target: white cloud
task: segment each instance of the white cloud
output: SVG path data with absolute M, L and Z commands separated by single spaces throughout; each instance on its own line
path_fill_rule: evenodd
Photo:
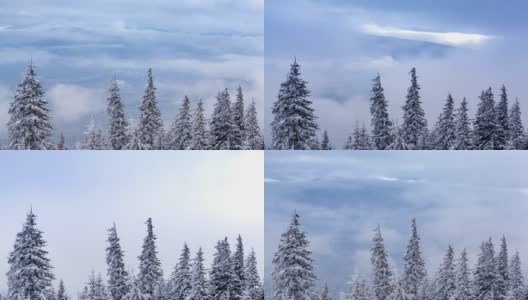
M 375 24 L 365 24 L 360 27 L 361 32 L 372 35 L 412 40 L 423 41 L 452 46 L 461 46 L 478 45 L 486 42 L 494 38 L 495 36 L 479 34 L 473 34 L 458 32 L 439 32 L 421 31 L 384 26 L 380 26 Z
M 94 90 L 76 85 L 62 84 L 57 84 L 48 91 L 48 97 L 50 102 L 54 117 L 64 120 L 66 122 L 71 122 L 76 121 L 80 118 L 89 114 L 98 112 L 102 110 L 104 106 L 103 97 Z

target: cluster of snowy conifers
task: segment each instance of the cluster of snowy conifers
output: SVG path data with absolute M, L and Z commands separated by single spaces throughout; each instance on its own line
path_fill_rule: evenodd
M 462 250 L 460 256 L 455 258 L 453 247 L 449 246 L 437 273 L 429 277 L 426 270 L 425 261 L 422 253 L 415 219 L 413 219 L 411 235 L 403 261 L 403 272 L 397 276 L 390 265 L 379 226 L 375 231 L 370 251 L 372 268 L 369 276 L 356 276 L 347 291 L 342 293 L 343 299 L 354 300 L 482 300 L 521 300 L 528 299 L 528 292 L 521 268 L 521 263 L 518 251 L 510 258 L 506 240 L 502 237 L 500 251 L 496 254 L 491 238 L 482 242 L 476 266 L 472 271 L 469 266 L 466 249 Z M 314 264 L 309 247 L 309 241 L 301 228 L 298 215 L 294 214 L 287 231 L 283 233 L 273 260 L 273 300 L 290 299 L 296 300 L 307 299 L 317 299 L 328 300 L 328 288 L 325 287 L 321 294 L 316 287 L 317 276 L 314 271 Z
M 115 225 L 108 230 L 108 245 L 106 249 L 107 277 L 106 282 L 100 274 L 96 276 L 92 273 L 85 288 L 78 295 L 78 300 L 214 300 L 218 299 L 235 300 L 262 300 L 264 296 L 262 284 L 257 269 L 256 255 L 253 249 L 246 258 L 241 236 L 238 237 L 235 253 L 231 253 L 230 246 L 227 237 L 217 243 L 212 265 L 209 270 L 204 267 L 203 251 L 200 247 L 195 257 L 191 260 L 189 248 L 185 244 L 173 273 L 165 280 L 157 254 L 152 222 L 150 217 L 147 222 L 147 235 L 144 240 L 142 252 L 139 258 L 139 272 L 136 276 L 125 269 L 124 254 L 121 248 Z M 36 227 L 36 215 L 31 211 L 28 215 L 22 231 L 17 234 L 13 251 L 9 254 L 8 289 L 7 294 L 4 298 L 8 300 L 69 300 L 61 280 L 56 294 L 52 283 L 55 278 L 46 247 L 46 242 L 41 231 Z
M 236 100 L 232 103 L 228 89 L 219 92 L 210 121 L 205 117 L 203 104 L 200 98 L 195 108 L 191 110 L 189 97 L 185 96 L 174 121 L 170 127 L 165 130 L 156 98 L 156 90 L 151 69 L 149 69 L 147 85 L 139 111 L 139 123 L 133 127 L 127 120 L 117 80 L 114 78 L 109 84 L 107 103 L 107 110 L 109 129 L 105 132 L 91 123 L 79 149 L 96 150 L 110 149 L 115 150 L 259 150 L 264 148 L 263 136 L 258 121 L 255 103 L 251 102 L 246 109 L 244 105 L 244 97 L 240 86 L 237 90 Z M 5 148 L 17 150 L 66 150 L 64 136 L 61 130 L 58 142 L 52 139 L 53 128 L 51 115 L 43 88 L 37 79 L 33 64 L 31 64 L 23 81 L 18 85 L 14 99 L 9 108 L 10 119 L 8 123 L 9 145 Z
M 410 71 L 411 82 L 403 108 L 403 118 L 401 126 L 391 119 L 388 112 L 388 103 L 385 98 L 379 73 L 373 80 L 370 102 L 371 128 L 357 126 L 345 143 L 344 149 L 357 150 L 484 150 L 528 149 L 528 135 L 525 131 L 522 123 L 520 106 L 518 100 L 509 108 L 507 90 L 503 84 L 499 100 L 496 104 L 491 87 L 482 91 L 475 117 L 471 120 L 468 114 L 467 100 L 463 98 L 458 108 L 455 108 L 454 98 L 449 94 L 442 112 L 433 127 L 429 130 L 420 96 L 420 91 L 415 68 Z M 325 129 L 320 143 L 317 134 L 319 127 L 312 103 L 309 99 L 310 92 L 307 87 L 307 82 L 300 77 L 300 66 L 296 61 L 292 64 L 286 81 L 281 84 L 277 101 L 273 104 L 272 140 L 271 149 L 281 149 L 330 150 L 334 149 Z

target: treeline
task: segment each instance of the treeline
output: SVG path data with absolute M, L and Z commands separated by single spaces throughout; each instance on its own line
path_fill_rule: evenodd
M 232 254 L 227 237 L 216 244 L 212 265 L 208 270 L 204 265 L 204 254 L 200 247 L 192 260 L 190 250 L 185 243 L 173 272 L 166 279 L 163 274 L 160 261 L 157 256 L 156 239 L 150 217 L 147 221 L 147 232 L 139 259 L 139 271 L 137 275 L 126 270 L 124 262 L 124 253 L 121 247 L 115 224 L 108 231 L 106 254 L 106 279 L 99 273 L 92 272 L 85 287 L 78 296 L 78 300 L 215 300 L 219 299 L 234 300 L 262 300 L 264 296 L 262 284 L 257 268 L 256 254 L 253 250 L 245 257 L 242 238 L 238 236 L 235 250 Z M 7 300 L 71 300 L 65 290 L 63 281 L 60 280 L 57 294 L 52 283 L 55 278 L 42 233 L 36 226 L 36 215 L 30 210 L 21 232 L 17 234 L 13 250 L 9 255 L 8 287 L 7 296 L 1 298 Z
M 344 149 L 353 150 L 505 150 L 513 149 L 522 150 L 528 149 L 528 135 L 522 123 L 520 105 L 517 99 L 510 107 L 506 86 L 501 87 L 499 100 L 495 101 L 491 87 L 482 91 L 475 116 L 471 119 L 468 113 L 468 104 L 465 96 L 457 107 L 451 94 L 448 94 L 442 112 L 433 126 L 429 126 L 422 105 L 416 68 L 411 68 L 411 82 L 403 109 L 403 117 L 401 124 L 389 117 L 388 102 L 385 97 L 379 74 L 373 79 L 370 100 L 370 112 L 371 116 L 370 129 L 364 123 L 361 127 L 357 123 L 351 134 L 344 143 Z M 281 85 L 277 101 L 273 104 L 272 141 L 270 148 L 280 150 L 294 149 L 315 150 L 331 150 L 337 148 L 331 143 L 327 130 L 323 131 L 321 143 L 317 134 L 319 127 L 312 103 L 309 99 L 310 92 L 307 87 L 307 82 L 300 77 L 300 66 L 295 60 L 286 79 Z
M 451 245 L 448 246 L 442 262 L 434 274 L 428 274 L 415 219 L 411 223 L 411 234 L 403 261 L 403 271 L 398 275 L 389 264 L 389 255 L 385 247 L 380 227 L 375 230 L 370 249 L 371 272 L 367 275 L 359 275 L 354 278 L 348 290 L 342 293 L 342 299 L 353 300 L 461 300 L 521 300 L 528 299 L 527 284 L 523 275 L 519 253 L 509 254 L 506 238 L 502 237 L 498 254 L 496 252 L 491 238 L 482 242 L 476 265 L 472 270 L 468 264 L 467 250 L 463 248 L 457 258 Z M 272 299 L 314 299 L 329 300 L 328 289 L 326 285 L 320 293 L 316 287 L 317 277 L 314 270 L 314 264 L 309 247 L 309 241 L 300 225 L 299 216 L 295 213 L 287 231 L 283 233 L 273 260 L 273 290 Z
M 264 148 L 263 136 L 258 122 L 255 101 L 251 102 L 246 109 L 242 87 L 237 88 L 236 100 L 232 103 L 228 89 L 222 90 L 217 95 L 213 113 L 209 120 L 205 117 L 202 99 L 198 101 L 195 108 L 190 108 L 190 99 L 185 96 L 171 126 L 164 127 L 156 96 L 156 89 L 151 69 L 148 69 L 147 84 L 139 112 L 139 123 L 134 126 L 127 121 L 118 83 L 114 76 L 108 87 L 107 114 L 109 128 L 104 130 L 91 123 L 82 140 L 80 149 L 93 150 L 256 150 Z M 8 136 L 9 144 L 3 148 L 18 150 L 67 150 L 67 146 L 62 131 L 58 132 L 59 139 L 54 141 L 52 137 L 54 129 L 48 103 L 45 99 L 45 92 L 36 76 L 34 66 L 30 63 L 24 80 L 17 87 L 15 97 L 9 108 Z

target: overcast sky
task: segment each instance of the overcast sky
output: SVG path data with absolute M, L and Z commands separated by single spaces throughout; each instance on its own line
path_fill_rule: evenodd
M 410 222 L 413 217 L 417 218 L 418 230 L 422 240 L 422 249 L 429 274 L 435 273 L 450 243 L 458 256 L 464 247 L 468 249 L 471 267 L 474 267 L 481 242 L 491 237 L 498 252 L 499 238 L 504 234 L 508 239 L 511 254 L 516 248 L 520 251 L 524 272 L 528 263 L 528 242 L 522 229 L 528 226 L 526 215 L 528 208 L 528 173 L 520 171 L 528 168 L 528 158 L 520 152 L 374 152 L 291 152 L 267 152 L 265 164 L 265 253 L 266 287 L 271 288 L 270 275 L 273 268 L 271 263 L 281 233 L 286 230 L 295 209 L 299 214 L 301 223 L 310 241 L 317 272 L 321 283 L 327 282 L 333 292 L 341 291 L 354 273 L 369 276 L 370 267 L 369 248 L 375 226 L 380 225 L 392 267 L 399 273 L 402 267 L 402 260 L 410 235 Z
M 115 74 L 119 80 L 128 117 L 136 119 L 146 83 L 147 68 L 152 66 L 163 118 L 167 124 L 172 121 L 184 94 L 190 96 L 193 106 L 199 98 L 205 99 L 207 112 L 211 111 L 214 96 L 222 89 L 229 88 L 233 94 L 238 84 L 243 87 L 248 101 L 256 100 L 262 123 L 264 76 L 263 71 L 264 31 L 264 0 L 216 0 L 212 1 L 190 0 L 164 0 L 142 1 L 116 0 L 108 1 L 100 0 L 82 1 L 73 5 L 67 0 L 50 0 L 45 2 L 34 0 L 4 1 L 0 7 L 0 138 L 6 138 L 7 106 L 12 99 L 17 83 L 22 80 L 31 58 L 36 66 L 38 76 L 46 90 L 56 127 L 64 130 L 67 140 L 77 138 L 84 130 L 92 117 L 102 125 L 104 121 L 105 100 L 107 83 Z
M 401 110 L 410 81 L 409 70 L 416 66 L 423 104 L 430 125 L 435 123 L 447 97 L 450 92 L 458 104 L 464 96 L 468 98 L 470 114 L 474 115 L 480 92 L 490 86 L 498 93 L 500 86 L 504 83 L 508 89 L 511 101 L 518 97 L 525 112 L 523 119 L 528 123 L 528 89 L 525 83 L 525 75 L 528 63 L 524 57 L 528 49 L 527 34 L 527 21 L 523 14 L 527 7 L 526 1 L 517 0 L 511 1 L 506 5 L 499 5 L 493 0 L 447 1 L 423 1 L 419 0 L 399 1 L 294 0 L 290 1 L 267 0 L 265 10 L 266 74 L 265 79 L 266 117 L 267 135 L 270 139 L 269 124 L 272 120 L 271 107 L 276 98 L 280 83 L 284 80 L 295 55 L 300 64 L 302 76 L 307 81 L 321 129 L 328 129 L 331 141 L 338 147 L 342 147 L 357 121 L 370 125 L 369 98 L 372 80 L 379 71 L 389 106 L 391 117 L 397 120 L 401 119 Z
M 260 272 L 263 273 L 263 217 L 263 152 L 177 152 L 124 152 L 118 154 L 114 152 L 46 152 L 32 153 L 12 151 L 3 153 L 0 162 L 3 171 L 0 177 L 0 188 L 2 195 L 0 206 L 0 292 L 4 293 L 6 289 L 7 258 L 15 240 L 16 233 L 20 231 L 31 206 L 37 215 L 38 226 L 44 233 L 50 258 L 57 279 L 63 279 L 70 295 L 76 297 L 92 270 L 106 274 L 105 255 L 107 230 L 115 221 L 125 256 L 126 267 L 138 271 L 138 260 L 146 230 L 145 220 L 152 216 L 159 254 L 165 276 L 171 273 L 178 259 L 184 242 L 188 242 L 193 258 L 199 247 L 203 247 L 208 269 L 217 241 L 228 236 L 233 250 L 238 233 L 243 237 L 246 255 L 253 247 L 257 254 Z

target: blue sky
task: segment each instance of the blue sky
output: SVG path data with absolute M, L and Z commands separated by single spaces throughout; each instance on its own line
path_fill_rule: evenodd
M 83 132 L 92 117 L 103 126 L 107 82 L 115 75 L 119 79 L 126 104 L 127 116 L 136 120 L 146 81 L 146 69 L 152 66 L 158 89 L 158 95 L 165 123 L 171 122 L 184 95 L 188 95 L 193 102 L 203 97 L 209 112 L 217 91 L 227 88 L 233 91 L 239 84 L 244 88 L 247 101 L 255 100 L 262 120 L 264 77 L 263 71 L 264 31 L 263 17 L 264 0 L 216 0 L 212 1 L 190 0 L 171 1 L 167 0 L 139 1 L 119 0 L 105 1 L 101 0 L 83 1 L 72 5 L 71 1 L 61 0 L 39 1 L 35 0 L 3 1 L 0 5 L 0 138 L 6 136 L 7 109 L 17 84 L 23 77 L 26 67 L 32 58 L 41 81 L 46 89 L 56 127 L 64 130 L 67 138 L 73 139 Z
M 203 247 L 208 268 L 217 240 L 228 237 L 234 249 L 234 242 L 238 234 L 242 234 L 247 252 L 253 247 L 256 252 L 260 270 L 263 275 L 264 220 L 263 207 L 263 152 L 178 152 L 127 152 L 119 153 L 105 152 L 31 153 L 15 151 L 5 151 L 0 158 L 3 172 L 0 176 L 0 189 L 2 193 L 0 204 L 0 292 L 4 294 L 6 287 L 7 257 L 13 246 L 16 234 L 20 229 L 31 206 L 37 215 L 37 223 L 48 243 L 47 247 L 56 277 L 64 279 L 66 288 L 74 299 L 92 270 L 106 274 L 105 255 L 107 229 L 116 221 L 127 268 L 138 271 L 137 257 L 140 253 L 146 230 L 144 223 L 149 216 L 153 218 L 160 260 L 166 277 L 172 272 L 184 243 L 187 242 L 194 256 L 199 247 Z
M 328 129 L 335 146 L 341 147 L 357 122 L 369 124 L 368 100 L 372 79 L 379 71 L 393 118 L 399 119 L 409 81 L 409 71 L 414 65 L 417 69 L 424 108 L 431 125 L 435 123 L 448 93 L 452 93 L 458 104 L 465 95 L 470 105 L 470 114 L 474 114 L 480 91 L 490 86 L 497 92 L 503 83 L 507 86 L 511 100 L 519 98 L 521 109 L 528 111 L 527 88 L 524 82 L 524 74 L 528 64 L 524 58 L 528 47 L 526 40 L 527 21 L 522 12 L 528 7 L 524 1 L 511 1 L 506 5 L 491 0 L 479 1 L 423 1 L 415 0 L 394 2 L 389 0 L 373 1 L 358 0 L 352 1 L 295 0 L 289 1 L 267 0 L 265 10 L 265 87 L 267 135 L 269 139 L 269 124 L 272 120 L 271 107 L 276 98 L 280 83 L 285 79 L 291 62 L 295 56 L 301 65 L 303 76 L 309 83 L 315 108 L 322 129 Z M 528 122 L 528 112 L 522 117 Z
M 498 240 L 503 234 L 507 237 L 511 253 L 516 249 L 520 251 L 524 272 L 528 261 L 528 245 L 523 230 L 528 224 L 525 214 L 528 209 L 528 174 L 519 171 L 528 168 L 528 159 L 520 152 L 412 152 L 324 152 L 278 152 L 266 151 L 265 156 L 265 252 L 266 287 L 271 288 L 270 275 L 273 268 L 271 262 L 281 233 L 286 230 L 294 210 L 298 211 L 303 226 L 310 240 L 318 276 L 322 282 L 327 282 L 332 292 L 342 291 L 352 275 L 370 276 L 369 248 L 374 229 L 380 224 L 390 258 L 390 264 L 398 273 L 401 269 L 403 256 L 410 234 L 410 219 L 417 217 L 418 228 L 429 274 L 435 273 L 447 248 L 450 243 L 458 255 L 463 248 L 468 248 L 471 267 L 475 263 L 481 241 L 492 237 L 498 250 Z

